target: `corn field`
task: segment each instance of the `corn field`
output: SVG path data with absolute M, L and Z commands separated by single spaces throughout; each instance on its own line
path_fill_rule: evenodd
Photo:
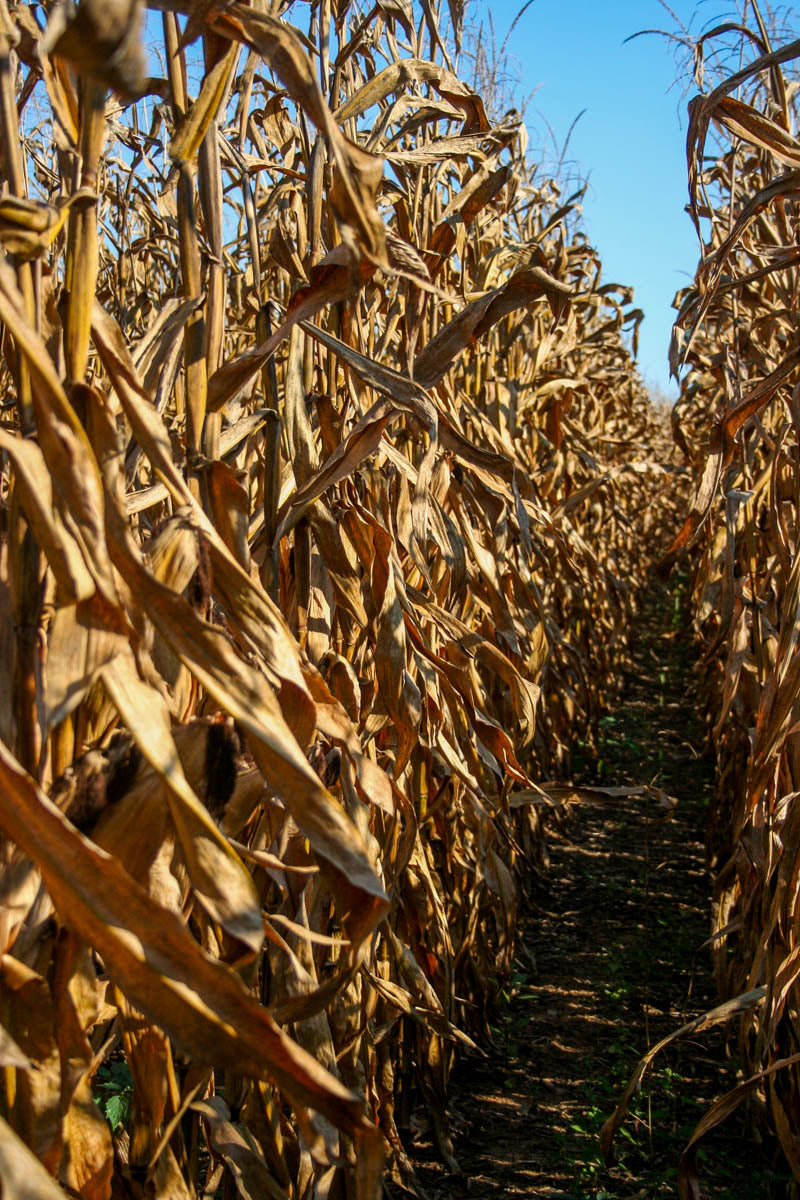
M 690 207 L 703 247 L 693 284 L 678 294 L 671 356 L 673 368 L 682 370 L 681 396 L 673 412 L 674 439 L 697 482 L 694 496 L 663 563 L 668 568 L 691 548 L 692 610 L 701 649 L 701 682 L 718 772 L 707 837 L 707 857 L 715 875 L 710 951 L 725 1016 L 737 1018 L 735 1050 L 743 1069 L 739 1085 L 718 1100 L 699 1123 L 680 1164 L 680 1195 L 698 1197 L 697 1152 L 702 1138 L 744 1102 L 750 1122 L 777 1137 L 797 1187 L 800 1182 L 800 1025 L 798 1014 L 800 891 L 798 672 L 800 454 L 800 344 L 797 337 L 800 254 L 797 247 L 800 150 L 797 101 L 799 42 L 769 9 L 751 1 L 741 7 L 741 20 L 711 28 L 693 42 L 694 76 L 701 93 L 690 101 L 687 148 Z
M 461 2 L 285 3 L 281 0 L 85 0 L 44 4 L 0 2 L 0 673 L 0 1187 L 3 1197 L 270 1197 L 282 1200 L 366 1200 L 416 1187 L 401 1132 L 419 1105 L 429 1113 L 442 1159 L 453 1159 L 446 1098 L 455 1055 L 485 1039 L 492 1007 L 512 965 L 523 882 L 541 867 L 577 736 L 590 740 L 626 662 L 637 593 L 682 517 L 687 477 L 630 358 L 640 317 L 629 288 L 608 283 L 581 223 L 579 202 L 533 164 L 522 121 L 476 91 Z M 700 542 L 694 600 L 721 776 L 710 838 L 718 864 L 714 955 L 726 995 L 762 989 L 763 1003 L 741 1019 L 740 1048 L 798 1179 L 796 1038 L 797 833 L 795 829 L 797 397 L 791 390 L 796 302 L 794 91 L 780 71 L 800 47 L 774 51 L 763 28 L 745 43 L 753 61 L 692 109 L 693 195 L 712 232 L 695 286 L 683 299 L 679 352 L 689 367 L 675 418 L 679 446 L 704 482 L 673 552 Z M 113 1126 L 95 1101 L 98 1080 L 113 1064 L 129 1073 L 130 1117 Z M 711 118 L 736 139 L 711 169 L 702 154 Z

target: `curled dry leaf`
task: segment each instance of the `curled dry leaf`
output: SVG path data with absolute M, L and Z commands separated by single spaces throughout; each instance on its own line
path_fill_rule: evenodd
M 142 0 L 61 0 L 50 13 L 47 28 L 39 44 L 39 53 L 59 55 L 71 61 L 78 70 L 111 87 L 125 99 L 132 100 L 143 92 L 146 81 L 146 66 L 142 39 Z
M 37 863 L 61 918 L 101 954 L 115 983 L 197 1061 L 223 1067 L 253 1078 L 271 1078 L 302 1104 L 315 1108 L 353 1135 L 365 1136 L 369 1129 L 361 1102 L 292 1042 L 249 995 L 233 971 L 205 955 L 177 916 L 160 907 L 104 853 L 75 831 L 0 744 L 0 773 L 3 783 L 0 824 Z

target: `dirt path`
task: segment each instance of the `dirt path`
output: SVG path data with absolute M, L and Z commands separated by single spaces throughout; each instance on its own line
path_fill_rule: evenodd
M 469 1195 L 484 1197 L 562 1197 L 572 1200 L 675 1196 L 678 1157 L 708 1102 L 736 1082 L 735 1065 L 726 1055 L 724 1033 L 713 1031 L 661 1055 L 617 1138 L 617 1163 L 608 1171 L 601 1164 L 597 1136 L 641 1054 L 664 1035 L 718 1003 L 700 946 L 707 935 L 710 886 L 702 844 L 703 810 L 711 786 L 712 764 L 701 755 L 702 731 L 696 713 L 690 650 L 668 595 L 655 589 L 647 598 L 637 628 L 633 665 L 622 701 L 603 719 L 599 758 L 585 753 L 580 782 L 656 784 L 680 802 L 670 815 L 651 798 L 600 799 L 578 803 L 550 841 L 551 871 L 528 905 L 515 974 L 506 992 L 488 1058 L 465 1057 L 454 1079 L 453 1126 L 456 1155 L 465 1176 L 449 1176 L 422 1135 L 415 1149 L 421 1184 L 430 1200 Z M 732 1200 L 786 1196 L 786 1180 L 744 1139 L 741 1119 L 733 1118 L 709 1140 L 700 1162 L 705 1195 Z

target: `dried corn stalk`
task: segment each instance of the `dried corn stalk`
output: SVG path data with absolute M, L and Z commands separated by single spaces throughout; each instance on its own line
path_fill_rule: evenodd
M 716 875 L 713 923 L 715 973 L 724 996 L 763 993 L 757 1008 L 747 1007 L 739 1022 L 739 1047 L 748 1079 L 710 1111 L 693 1138 L 681 1167 L 682 1195 L 696 1195 L 695 1153 L 698 1139 L 747 1096 L 777 1134 L 795 1178 L 800 1180 L 798 1145 L 800 1101 L 797 950 L 799 828 L 798 656 L 796 652 L 800 566 L 798 551 L 798 362 L 798 189 L 800 185 L 796 67 L 800 42 L 763 19 L 756 4 L 749 4 L 750 23 L 711 29 L 694 47 L 697 81 L 712 80 L 690 104 L 688 155 L 692 210 L 704 240 L 695 283 L 676 298 L 679 311 L 673 344 L 674 363 L 687 366 L 674 419 L 676 439 L 697 474 L 697 489 L 687 517 L 670 549 L 670 561 L 689 546 L 697 546 L 693 588 L 697 628 L 704 644 L 703 683 L 719 770 L 707 844 Z
M 60 1184 L 85 1196 L 213 1194 L 223 1175 L 245 1196 L 377 1197 L 383 1172 L 412 1183 L 399 1131 L 421 1100 L 448 1157 L 446 1086 L 455 1048 L 484 1033 L 488 1010 L 511 963 L 521 874 L 539 860 L 546 795 L 536 783 L 564 772 L 575 735 L 590 730 L 624 662 L 634 589 L 658 545 L 665 434 L 632 366 L 622 333 L 638 321 L 628 290 L 600 283 L 600 261 L 579 230 L 576 204 L 527 165 L 521 126 L 494 118 L 456 68 L 461 6 L 451 3 L 449 34 L 432 6 L 316 4 L 307 9 L 259 3 L 57 3 L 40 29 L 41 6 L 0 2 L 3 194 L 0 200 L 2 539 L 0 562 L 0 827 L 4 831 L 0 981 L 4 1187 L 12 1198 L 29 1149 Z M 92 1081 L 107 1058 L 128 1063 L 133 1091 L 128 1128 L 111 1130 L 92 1099 Z

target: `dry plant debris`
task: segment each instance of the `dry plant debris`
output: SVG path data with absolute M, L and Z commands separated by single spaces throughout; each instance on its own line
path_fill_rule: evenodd
M 217 1192 L 292 1200 L 379 1197 L 384 1176 L 414 1188 L 398 1127 L 415 1101 L 426 1103 L 447 1159 L 447 1079 L 459 1044 L 478 1042 L 513 955 L 519 874 L 538 862 L 551 798 L 542 783 L 564 775 L 575 733 L 589 731 L 620 678 L 634 597 L 679 497 L 662 417 L 650 406 L 622 336 L 639 321 L 629 290 L 601 282 L 599 258 L 580 229 L 578 202 L 532 168 L 518 118 L 498 118 L 458 71 L 463 7 L 380 0 L 376 4 L 139 0 L 0 3 L 0 412 L 0 828 L 3 833 L 0 884 L 0 1178 L 4 1200 L 30 1195 L 209 1197 Z M 127 1063 L 132 1091 L 128 1123 L 112 1129 L 92 1095 L 107 1064 Z

